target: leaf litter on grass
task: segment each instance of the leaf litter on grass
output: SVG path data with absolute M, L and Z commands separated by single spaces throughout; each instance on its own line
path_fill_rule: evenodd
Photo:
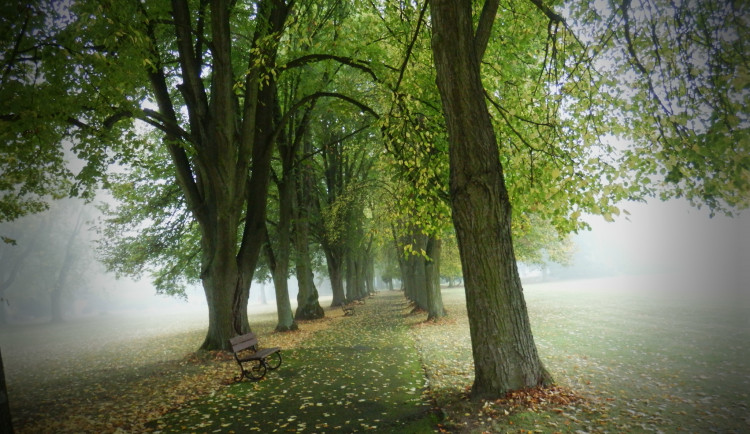
M 359 306 L 356 315 L 338 318 L 327 328 L 315 334 L 293 349 L 282 349 L 284 361 L 279 369 L 269 372 L 263 380 L 258 382 L 243 381 L 216 392 L 213 396 L 194 402 L 191 406 L 166 415 L 148 426 L 160 432 L 200 431 L 205 432 L 287 431 L 310 432 L 333 431 L 355 432 L 371 430 L 396 432 L 416 420 L 430 418 L 430 408 L 423 398 L 425 383 L 422 367 L 412 339 L 398 312 L 393 309 L 397 294 L 385 294 L 368 300 L 364 306 Z
M 560 406 L 511 406 L 506 402 L 468 400 L 468 393 L 473 381 L 473 366 L 463 288 L 443 289 L 443 301 L 454 320 L 432 324 L 419 315 L 409 319 L 422 359 L 430 386 L 430 396 L 440 408 L 444 419 L 439 428 L 452 432 L 707 432 L 746 432 L 750 430 L 748 383 L 750 372 L 747 361 L 748 349 L 739 343 L 748 341 L 748 331 L 734 328 L 719 315 L 691 305 L 691 317 L 683 317 L 680 302 L 659 303 L 652 298 L 636 296 L 625 292 L 563 290 L 551 286 L 526 287 L 526 293 L 532 325 L 541 357 L 562 390 L 582 398 Z
M 351 317 L 329 308 L 326 320 L 302 323 L 300 332 L 273 333 L 273 315 L 253 326 L 263 345 L 284 347 L 284 364 L 259 383 L 231 383 L 239 370 L 233 360 L 205 353 L 202 357 L 183 357 L 200 344 L 203 330 L 103 340 L 74 350 L 65 343 L 54 359 L 40 351 L 18 355 L 5 369 L 10 375 L 11 403 L 18 432 L 86 432 L 141 431 L 163 427 L 171 431 L 208 430 L 247 432 L 260 429 L 256 419 L 266 421 L 262 431 L 285 430 L 316 432 L 372 430 L 414 432 L 448 431 L 453 432 L 677 432 L 747 432 L 750 428 L 750 375 L 747 362 L 748 331 L 721 324 L 719 315 L 704 315 L 701 310 L 691 306 L 689 319 L 682 316 L 679 305 L 653 305 L 618 294 L 595 295 L 576 292 L 530 288 L 526 293 L 537 345 L 546 366 L 559 384 L 561 397 L 580 396 L 581 400 L 526 406 L 500 401 L 469 401 L 466 396 L 473 379 L 473 363 L 462 288 L 443 290 L 443 299 L 451 316 L 435 323 L 424 321 L 424 313 L 410 314 L 399 292 L 387 293 L 370 300 Z M 425 400 L 440 408 L 443 419 L 438 425 L 414 409 L 426 409 Z M 395 414 L 402 422 L 427 421 L 417 430 L 387 423 Z M 402 332 L 406 326 L 413 339 L 384 337 Z M 368 315 L 370 310 L 391 310 L 391 315 Z M 350 326 L 327 334 L 325 330 L 348 322 Z M 177 415 L 193 414 L 180 425 Z M 420 356 L 406 350 L 416 347 Z M 50 331 L 44 336 L 55 342 Z M 25 371 L 12 367 L 24 364 Z
M 46 347 L 37 345 L 30 351 L 3 352 L 8 382 L 15 431 L 21 433 L 55 433 L 112 432 L 116 431 L 141 432 L 145 430 L 144 424 L 229 384 L 239 371 L 231 354 L 220 352 L 193 352 L 200 344 L 205 332 L 201 327 L 190 331 L 163 323 L 169 320 L 183 320 L 183 317 L 163 318 L 157 331 L 132 332 L 139 327 L 144 328 L 143 318 L 110 318 L 68 323 L 56 327 L 38 326 L 3 330 L 2 342 L 12 344 L 14 340 L 64 342 L 64 345 Z M 255 324 L 255 330 L 266 344 L 292 347 L 320 329 L 327 327 L 329 321 L 302 322 L 302 329 L 293 333 L 273 334 L 273 315 L 258 317 L 262 322 Z M 112 332 L 122 329 L 126 338 Z

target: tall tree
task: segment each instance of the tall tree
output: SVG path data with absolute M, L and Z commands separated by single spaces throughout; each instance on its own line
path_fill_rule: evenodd
M 494 129 L 484 97 L 484 89 L 480 74 L 480 63 L 497 9 L 497 1 L 487 1 L 479 21 L 479 29 L 475 34 L 471 2 L 432 0 L 431 5 L 433 28 L 432 45 L 438 85 L 442 99 L 450 147 L 450 186 L 453 217 L 463 267 L 475 372 L 475 378 L 472 390 L 473 396 L 497 396 L 504 391 L 547 384 L 551 380 L 538 355 L 531 329 L 515 259 L 511 233 L 511 206 L 502 171 Z
M 134 117 L 161 131 L 161 144 L 168 153 L 172 175 L 200 234 L 200 274 L 209 307 L 209 327 L 202 349 L 227 349 L 230 336 L 249 330 L 246 307 L 251 279 L 263 240 L 270 166 L 274 132 L 275 76 L 271 73 L 284 27 L 293 2 L 264 0 L 253 6 L 224 0 L 193 2 L 176 0 L 168 4 L 131 2 L 90 4 L 86 2 L 72 3 L 69 9 L 46 6 L 33 11 L 57 22 L 52 30 L 37 28 L 26 31 L 39 37 L 26 40 L 19 53 L 39 53 L 27 59 L 23 66 L 43 70 L 45 79 L 28 84 L 34 91 L 57 92 L 56 100 L 61 102 L 52 113 L 33 113 L 41 123 L 47 120 L 75 136 L 74 151 L 88 163 L 79 176 L 84 187 L 104 171 L 109 162 L 134 156 L 134 149 L 114 144 L 125 141 L 121 131 L 132 131 L 130 122 Z M 20 125 L 30 115 L 24 111 L 6 115 Z M 71 83 L 70 77 L 82 78 Z M 151 106 L 140 105 L 148 100 Z
M 743 72 L 747 59 L 746 22 L 739 18 L 746 7 L 735 2 L 719 6 L 687 2 L 640 2 L 637 9 L 629 2 L 600 4 L 592 8 L 586 2 L 570 2 L 571 22 L 540 0 L 523 3 L 488 0 L 475 5 L 470 2 L 434 0 L 430 3 L 433 21 L 432 50 L 450 143 L 451 203 L 464 272 L 477 376 L 473 392 L 476 396 L 497 396 L 509 389 L 545 383 L 550 379 L 539 361 L 531 336 L 516 266 L 510 229 L 519 209 L 535 213 L 544 222 L 551 222 L 562 234 L 585 227 L 579 218 L 584 211 L 610 218 L 621 211 L 613 205 L 623 198 L 640 198 L 662 192 L 661 197 L 684 196 L 718 211 L 747 205 L 748 167 L 743 151 L 748 131 L 746 101 L 750 98 Z M 608 141 L 607 134 L 632 140 L 629 150 Z M 546 35 L 530 29 L 540 18 L 548 22 Z M 661 41 L 677 39 L 670 49 Z M 498 359 L 504 348 L 514 353 Z M 488 112 L 487 103 L 492 105 L 494 117 Z M 502 20 L 503 26 L 492 26 L 496 20 Z

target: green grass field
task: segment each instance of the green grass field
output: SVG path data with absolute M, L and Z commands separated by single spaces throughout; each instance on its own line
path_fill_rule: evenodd
M 455 430 L 508 432 L 522 429 L 543 432 L 746 432 L 750 431 L 750 309 L 724 296 L 702 292 L 685 292 L 677 288 L 657 285 L 653 279 L 622 278 L 526 285 L 525 293 L 536 341 L 545 364 L 559 384 L 583 396 L 586 400 L 570 407 L 505 414 L 505 409 L 486 406 L 484 413 L 504 415 L 490 420 L 477 416 L 477 406 L 462 403 L 464 388 L 472 382 L 471 352 L 462 289 L 444 290 L 445 304 L 456 319 L 455 323 L 416 328 L 415 334 L 429 372 L 432 393 L 448 411 Z M 461 342 L 450 346 L 446 341 Z
M 327 309 L 327 320 L 300 324 L 302 331 L 289 334 L 273 333 L 274 313 L 256 313 L 251 321 L 263 344 L 284 346 L 284 364 L 259 383 L 231 381 L 238 371 L 232 359 L 222 358 L 195 361 L 185 357 L 202 342 L 204 322 L 199 313 L 131 318 L 115 317 L 91 318 L 58 326 L 38 325 L 0 329 L 0 338 L 16 432 L 98 432 L 155 430 L 169 432 L 346 432 L 363 431 L 417 433 L 443 431 L 454 432 L 750 432 L 750 316 L 746 301 L 704 291 L 688 291 L 654 280 L 629 278 L 526 284 L 525 293 L 536 341 L 543 360 L 561 388 L 583 399 L 569 403 L 500 401 L 474 402 L 465 397 L 474 375 L 462 287 L 442 290 L 449 317 L 436 323 L 425 323 L 425 314 L 410 314 L 410 308 L 398 292 L 385 292 L 369 300 L 351 317 L 342 317 L 339 309 Z

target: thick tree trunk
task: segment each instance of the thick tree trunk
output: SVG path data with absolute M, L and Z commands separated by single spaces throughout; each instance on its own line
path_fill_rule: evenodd
M 426 236 L 422 234 L 418 229 L 412 227 L 412 233 L 405 243 L 411 244 L 415 253 L 410 254 L 405 261 L 404 273 L 404 284 L 407 298 L 415 303 L 417 310 L 428 310 L 427 288 L 428 282 L 425 267 L 425 258 L 420 254 L 426 247 Z
M 346 278 L 345 287 L 346 301 L 351 302 L 357 298 L 357 292 L 356 288 L 357 284 L 356 267 L 352 252 L 348 252 L 345 257 L 346 267 L 345 265 L 346 275 L 345 273 Z
M 480 77 L 478 54 L 484 49 L 476 44 L 472 21 L 472 2 L 452 0 L 431 0 L 431 10 L 433 26 L 432 47 L 437 76 L 449 138 L 451 204 L 463 270 L 475 370 L 475 379 L 472 391 L 473 397 L 498 398 L 508 391 L 545 384 L 551 381 L 539 358 L 532 334 L 512 245 L 510 221 L 511 208 L 504 182 L 496 139 L 484 98 L 484 92 Z
M 346 296 L 343 281 L 343 260 L 337 253 L 332 251 L 333 250 L 324 248 L 327 262 L 327 266 L 332 289 L 332 299 L 331 306 L 339 306 L 346 303 Z
M 373 256 L 368 248 L 365 254 L 364 261 L 364 268 L 365 288 L 367 295 L 371 295 L 375 294 L 375 283 L 374 285 L 375 273 L 374 260 Z
M 429 259 L 425 264 L 427 303 L 428 320 L 434 320 L 444 316 L 445 314 L 440 286 L 440 257 L 441 241 L 433 236 L 429 236 L 426 247 L 426 253 Z
M 309 251 L 310 233 L 308 212 L 311 206 L 309 198 L 309 188 L 307 174 L 301 170 L 301 179 L 296 192 L 295 200 L 294 236 L 296 256 L 296 271 L 299 288 L 297 299 L 298 304 L 294 319 L 307 320 L 323 318 L 325 314 L 323 309 L 320 305 L 318 292 L 315 286 L 311 260 Z
M 233 314 L 236 305 L 235 296 L 238 287 L 244 287 L 242 276 L 238 267 L 235 255 L 236 245 L 236 233 L 232 230 L 235 226 L 219 220 L 215 229 L 208 235 L 204 233 L 202 237 L 202 281 L 208 308 L 208 329 L 201 350 L 231 350 L 228 340 L 239 333 Z
M 293 185 L 285 178 L 279 185 L 280 194 L 279 213 L 280 218 L 278 226 L 278 249 L 276 257 L 277 265 L 274 272 L 274 278 L 276 293 L 277 312 L 278 322 L 276 327 L 276 331 L 283 331 L 296 330 L 297 326 L 294 319 L 289 296 L 288 285 L 291 242 L 292 201 L 294 193 Z
M 282 331 L 296 330 L 297 326 L 293 318 L 288 289 L 288 252 L 285 256 L 278 253 L 283 249 L 288 249 L 289 243 L 288 238 L 285 243 L 279 239 L 279 246 L 278 251 L 274 252 L 269 238 L 264 246 L 269 266 L 271 269 L 275 290 L 277 309 L 277 322 L 276 331 Z M 279 237 L 282 237 L 282 232 L 288 235 L 288 230 L 284 230 L 280 224 Z
M 354 277 L 353 300 L 361 300 L 367 297 L 366 284 L 366 271 L 365 269 L 366 265 L 365 252 L 359 249 L 353 253 Z

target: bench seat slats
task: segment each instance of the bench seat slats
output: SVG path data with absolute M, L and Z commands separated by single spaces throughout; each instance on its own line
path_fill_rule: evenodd
M 267 348 L 259 350 L 257 352 L 240 357 L 239 360 L 242 362 L 253 360 L 259 360 L 263 359 L 272 354 L 281 350 L 281 347 L 273 347 L 271 348 Z
M 253 340 L 246 341 L 235 344 L 232 344 L 232 348 L 233 352 L 237 353 L 238 352 L 255 347 L 258 343 L 257 339 L 253 339 Z

